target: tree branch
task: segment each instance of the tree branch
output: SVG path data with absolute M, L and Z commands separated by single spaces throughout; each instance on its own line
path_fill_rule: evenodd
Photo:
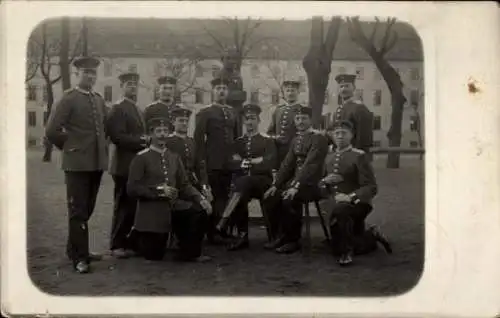
M 370 36 L 370 39 L 371 43 L 375 43 L 376 39 L 376 34 L 380 23 L 380 19 L 377 17 L 375 17 L 375 23 L 372 32 Z
M 388 48 L 389 38 L 392 34 L 392 26 L 395 24 L 396 20 L 395 18 L 388 18 L 386 24 L 386 28 L 384 36 L 382 40 L 381 45 L 379 52 L 383 55 L 388 52 Z
M 219 48 L 222 51 L 224 51 L 226 48 L 224 44 L 205 26 L 203 26 L 203 28 L 204 30 Z
M 333 16 L 329 24 L 326 37 L 325 44 L 326 54 L 327 52 L 328 56 L 332 56 L 338 39 L 341 23 L 342 25 L 342 18 L 338 16 L 334 17 Z

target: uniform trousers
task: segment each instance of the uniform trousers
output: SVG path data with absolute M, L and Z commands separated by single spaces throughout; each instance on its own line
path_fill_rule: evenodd
M 137 199 L 128 196 L 126 188 L 127 182 L 127 177 L 123 176 L 113 175 L 114 185 L 114 208 L 113 213 L 110 246 L 110 250 L 121 249 L 119 248 L 136 250 L 135 242 L 132 241 L 133 236 L 128 237 L 134 223 L 134 219 L 137 205 Z
M 341 255 L 349 252 L 353 252 L 356 254 L 365 254 L 377 249 L 377 242 L 375 237 L 370 231 L 366 231 L 364 224 L 365 219 L 372 210 L 372 206 L 365 203 L 352 204 L 348 203 L 336 203 L 330 215 L 329 225 L 331 236 L 331 244 L 333 255 Z
M 244 232 L 248 232 L 249 215 L 248 214 L 248 203 L 253 199 L 257 199 L 261 200 L 265 192 L 270 186 L 272 182 L 272 176 L 268 175 L 245 175 L 241 176 L 237 176 L 234 181 L 234 192 L 241 194 L 240 200 L 232 216 L 234 223 L 240 233 Z
M 222 215 L 226 205 L 228 201 L 232 178 L 232 172 L 228 170 L 212 170 L 208 172 L 208 181 L 212 191 L 213 198 L 214 198 L 212 203 L 213 211 L 210 217 L 208 231 L 208 236 L 213 237 L 216 232 L 216 226 L 220 219 Z
M 284 191 L 279 191 L 273 196 L 265 200 L 265 209 L 270 212 L 271 225 L 278 226 L 283 243 L 293 243 L 297 242 L 301 239 L 302 227 L 302 208 L 304 203 L 313 201 L 319 199 L 319 190 L 317 186 L 311 185 L 305 185 L 299 188 L 299 190 L 293 198 L 284 200 L 282 197 Z
M 203 238 L 206 232 L 208 217 L 205 211 L 197 204 L 193 204 L 193 207 L 185 210 L 174 210 L 172 213 L 172 229 L 179 242 L 179 249 L 177 257 L 181 260 L 189 260 L 200 256 L 202 251 L 202 244 Z M 166 244 L 169 233 L 158 233 L 137 231 L 138 241 L 138 246 L 140 254 L 146 259 L 151 260 L 162 260 L 166 251 Z
M 94 211 L 96 200 L 99 190 L 103 171 L 65 171 L 65 179 L 67 195 L 68 219 L 69 227 L 66 251 L 68 258 L 75 264 L 81 261 L 89 262 L 89 245 L 88 222 Z

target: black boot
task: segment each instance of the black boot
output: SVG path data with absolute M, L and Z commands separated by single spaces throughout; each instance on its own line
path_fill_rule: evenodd
M 234 251 L 238 250 L 245 249 L 249 248 L 249 244 L 248 233 L 242 232 L 236 239 L 236 240 L 228 245 L 227 250 L 230 251 Z

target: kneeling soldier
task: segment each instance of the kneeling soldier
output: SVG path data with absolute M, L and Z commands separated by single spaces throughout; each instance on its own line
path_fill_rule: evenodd
M 313 131 L 311 125 L 312 108 L 301 106 L 296 114 L 294 119 L 297 130 L 297 135 L 293 140 L 289 150 L 278 172 L 274 183 L 265 193 L 266 200 L 265 205 L 267 211 L 280 214 L 281 231 L 283 235 L 273 242 L 266 244 L 266 248 L 275 249 L 279 253 L 292 253 L 299 250 L 302 225 L 302 204 L 319 198 L 320 194 L 317 186 L 322 176 L 324 160 L 328 151 L 328 142 L 324 136 Z M 276 195 L 277 191 L 281 192 L 281 196 Z
M 272 182 L 272 171 L 275 166 L 277 155 L 276 147 L 273 139 L 266 137 L 259 133 L 258 129 L 260 121 L 261 108 L 258 105 L 248 104 L 243 107 L 243 121 L 246 131 L 245 135 L 238 138 L 235 142 L 232 161 L 234 191 L 224 211 L 222 220 L 219 224 L 219 230 L 221 230 L 230 218 L 235 221 L 239 234 L 238 238 L 228 246 L 228 250 L 237 250 L 249 247 L 248 234 L 248 220 L 249 216 L 247 207 L 250 200 L 254 198 L 261 200 L 265 192 L 270 186 Z M 262 211 L 265 219 L 269 235 L 272 231 L 266 211 Z
M 377 186 L 374 172 L 365 151 L 352 147 L 351 142 L 353 134 L 353 125 L 348 121 L 338 121 L 328 128 L 328 133 L 336 145 L 336 149 L 328 154 L 325 163 L 326 176 L 320 182 L 320 187 L 330 198 L 333 202 L 329 221 L 332 240 L 331 244 L 334 255 L 339 257 L 338 261 L 339 265 L 347 265 L 352 263 L 352 254 L 366 254 L 373 251 L 377 248 L 377 242 L 381 243 L 390 254 L 392 250 L 390 244 L 378 230 L 373 226 L 366 230 L 363 222 L 372 209 L 371 201 L 377 193 Z
M 148 124 L 152 135 L 151 146 L 137 154 L 131 163 L 127 187 L 129 195 L 137 198 L 138 202 L 134 225 L 134 231 L 138 232 L 139 246 L 139 251 L 147 260 L 161 260 L 165 252 L 168 233 L 173 230 L 179 240 L 179 252 L 178 259 L 185 261 L 203 261 L 209 258 L 201 255 L 202 240 L 205 234 L 208 216 L 211 212 L 210 203 L 190 184 L 180 157 L 166 148 L 165 144 L 168 133 L 168 121 L 164 118 L 152 118 Z M 198 204 L 203 208 L 191 208 L 181 211 L 173 210 L 178 198 L 188 201 L 192 201 L 194 206 Z

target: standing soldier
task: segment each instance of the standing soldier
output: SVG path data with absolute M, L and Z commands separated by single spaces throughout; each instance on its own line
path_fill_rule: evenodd
M 338 264 L 342 266 L 352 264 L 352 254 L 366 254 L 375 250 L 378 242 L 382 244 L 388 253 L 392 253 L 392 248 L 387 240 L 376 227 L 372 226 L 365 230 L 364 221 L 367 216 L 372 210 L 372 199 L 377 193 L 377 186 L 373 169 L 364 151 L 353 147 L 351 143 L 353 127 L 350 121 L 338 121 L 332 126 L 327 130 L 337 148 L 326 156 L 325 166 L 326 175 L 320 182 L 320 186 L 328 195 L 333 203 L 331 207 L 330 227 L 332 251 L 338 257 Z
M 272 182 L 272 171 L 275 166 L 276 156 L 276 147 L 273 140 L 260 134 L 258 130 L 260 119 L 261 108 L 258 105 L 248 104 L 243 107 L 243 123 L 246 129 L 245 135 L 237 139 L 234 146 L 233 156 L 234 174 L 233 178 L 234 182 L 234 191 L 223 214 L 222 227 L 230 218 L 235 220 L 239 235 L 237 239 L 228 246 L 228 250 L 237 250 L 249 247 L 248 232 L 248 211 L 247 207 L 250 200 L 254 198 L 262 200 L 265 192 L 270 186 Z M 266 222 L 268 227 L 268 233 L 275 233 L 276 229 L 271 226 L 272 223 Z M 263 211 L 265 219 L 269 222 L 267 211 Z
M 46 128 L 46 136 L 49 141 L 62 151 L 62 168 L 65 173 L 69 222 L 69 232 L 66 253 L 78 273 L 87 273 L 90 269 L 90 261 L 101 259 L 101 256 L 89 253 L 88 230 L 88 222 L 94 210 L 103 172 L 108 166 L 108 151 L 105 131 L 106 109 L 103 98 L 92 89 L 96 81 L 96 70 L 100 63 L 98 59 L 90 57 L 83 57 L 75 60 L 73 64 L 77 68 L 78 86 L 65 92 L 51 115 Z
M 167 76 L 163 76 L 156 79 L 159 86 L 159 100 L 155 101 L 151 104 L 146 107 L 144 114 L 144 118 L 146 123 L 151 119 L 160 117 L 167 118 L 168 122 L 167 121 L 168 128 L 170 133 L 173 132 L 173 127 L 171 123 L 170 115 L 170 111 L 174 108 L 178 107 L 175 100 L 177 93 L 177 81 L 175 78 Z
M 205 232 L 207 221 L 207 213 L 211 213 L 210 203 L 189 183 L 187 174 L 179 156 L 166 148 L 166 139 L 168 135 L 168 118 L 152 118 L 148 124 L 150 128 L 152 140 L 149 148 L 140 151 L 132 161 L 130 168 L 127 189 L 129 195 L 139 199 L 134 224 L 134 230 L 138 235 L 140 254 L 146 259 L 155 261 L 163 259 L 166 248 L 166 243 L 168 234 L 172 229 L 179 240 L 179 249 L 178 260 L 185 261 L 204 261 L 209 259 L 202 255 L 202 242 Z M 175 211 L 174 207 L 178 198 L 200 206 L 200 208 L 191 208 L 181 211 Z
M 297 135 L 293 140 L 288 153 L 281 166 L 272 185 L 265 193 L 266 203 L 266 211 L 272 211 L 280 214 L 280 221 L 283 233 L 277 240 L 266 245 L 266 248 L 275 249 L 279 253 L 293 253 L 300 248 L 299 242 L 301 237 L 302 221 L 302 204 L 319 198 L 319 189 L 317 185 L 322 176 L 324 161 L 328 151 L 328 143 L 326 137 L 313 131 L 311 119 L 313 109 L 301 106 L 295 116 L 295 124 L 297 128 Z
M 341 102 L 334 115 L 334 122 L 344 120 L 349 120 L 353 124 L 354 134 L 352 141 L 353 147 L 363 150 L 367 155 L 370 161 L 371 159 L 370 149 L 373 145 L 373 114 L 362 102 L 354 99 L 355 83 L 356 75 L 344 74 L 338 74 L 335 79 L 339 86 L 339 95 L 341 98 Z
M 206 164 L 210 188 L 214 197 L 213 206 L 214 210 L 208 232 L 208 237 L 209 243 L 214 244 L 224 243 L 222 237 L 216 232 L 216 224 L 221 216 L 228 199 L 231 183 L 232 173 L 230 167 L 231 158 L 234 141 L 238 135 L 239 127 L 238 115 L 234 109 L 226 104 L 226 99 L 228 92 L 228 79 L 219 77 L 212 80 L 211 83 L 215 102 L 201 109 L 196 116 L 196 122 L 194 134 L 194 138 L 197 151 L 196 158 Z
M 278 156 L 275 169 L 279 169 L 281 164 L 289 150 L 292 140 L 295 136 L 297 131 L 294 121 L 295 115 L 301 106 L 297 101 L 301 83 L 299 81 L 291 80 L 283 81 L 283 85 L 285 104 L 279 105 L 274 112 L 271 118 L 271 122 L 267 132 L 267 134 L 275 139 L 278 153 Z
M 107 122 L 107 132 L 111 141 L 114 145 L 114 151 L 112 155 L 110 170 L 115 185 L 114 190 L 114 207 L 111 232 L 110 247 L 112 255 L 118 258 L 125 258 L 134 255 L 134 243 L 128 240 L 127 236 L 130 232 L 133 225 L 136 205 L 136 200 L 127 195 L 126 187 L 130 163 L 137 153 L 139 151 L 147 147 L 149 137 L 146 133 L 146 129 L 142 112 L 136 104 L 139 78 L 139 74 L 135 73 L 126 73 L 119 76 L 120 84 L 123 90 L 123 98 L 112 106 Z

